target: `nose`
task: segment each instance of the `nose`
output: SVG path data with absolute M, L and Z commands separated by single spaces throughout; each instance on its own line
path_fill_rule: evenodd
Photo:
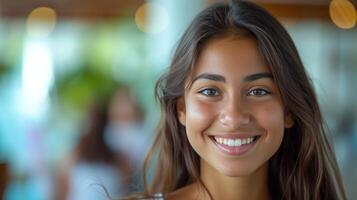
M 233 100 L 229 100 L 231 101 L 226 102 L 219 117 L 219 121 L 221 122 L 223 126 L 230 130 L 234 130 L 242 126 L 246 125 L 250 123 L 251 117 L 249 111 L 245 105 L 240 102 Z

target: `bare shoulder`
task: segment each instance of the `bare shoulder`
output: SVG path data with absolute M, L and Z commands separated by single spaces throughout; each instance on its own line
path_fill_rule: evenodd
M 191 184 L 186 186 L 185 186 L 171 193 L 166 197 L 165 196 L 165 200 L 183 200 L 181 199 L 190 200 L 196 200 L 200 198 L 198 198 L 199 192 L 199 186 L 196 184 Z

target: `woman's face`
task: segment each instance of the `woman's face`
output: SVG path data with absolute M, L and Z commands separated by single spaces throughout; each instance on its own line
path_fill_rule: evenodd
M 266 163 L 276 152 L 281 144 L 285 128 L 291 127 L 293 123 L 291 119 L 284 115 L 284 109 L 278 89 L 274 82 L 270 71 L 259 51 L 255 40 L 247 37 L 243 38 L 228 37 L 209 41 L 200 54 L 193 75 L 190 80 L 190 87 L 186 89 L 184 97 L 179 100 L 177 105 L 179 121 L 186 127 L 187 136 L 191 145 L 201 158 L 201 165 L 207 165 L 222 174 L 229 176 L 242 176 L 251 174 Z

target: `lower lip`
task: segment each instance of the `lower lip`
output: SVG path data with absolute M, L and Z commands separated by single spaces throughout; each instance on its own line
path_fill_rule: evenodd
M 239 156 L 244 154 L 253 148 L 259 139 L 261 137 L 257 137 L 253 142 L 249 144 L 245 144 L 240 146 L 230 146 L 218 143 L 213 137 L 212 139 L 213 141 L 216 146 L 222 151 L 227 154 L 235 156 Z

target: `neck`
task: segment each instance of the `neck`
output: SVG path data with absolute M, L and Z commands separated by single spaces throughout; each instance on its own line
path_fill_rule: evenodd
M 231 177 L 223 175 L 206 163 L 205 164 L 201 162 L 201 178 L 203 183 L 206 187 L 210 194 L 213 199 L 240 200 L 247 199 L 254 200 L 271 199 L 268 188 L 268 164 L 266 163 L 251 174 L 245 176 L 237 177 Z M 207 196 L 209 200 L 209 195 L 207 193 L 206 198 Z

